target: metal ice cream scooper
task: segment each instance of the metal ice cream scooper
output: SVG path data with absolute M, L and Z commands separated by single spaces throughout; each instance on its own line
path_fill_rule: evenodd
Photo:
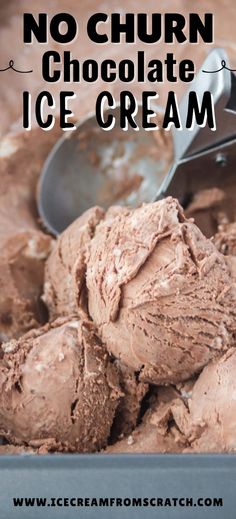
M 197 91 L 200 104 L 205 91 L 210 91 L 212 95 L 217 126 L 214 132 L 207 126 L 200 128 L 196 123 L 190 131 L 183 127 L 181 131 L 174 128 L 170 132 L 156 131 L 148 132 L 141 128 L 138 132 L 131 129 L 125 132 L 116 125 L 113 130 L 106 132 L 99 127 L 94 114 L 88 116 L 77 124 L 76 130 L 66 134 L 56 143 L 44 165 L 39 184 L 38 197 L 38 207 L 40 216 L 47 229 L 54 234 L 59 234 L 75 219 L 86 210 L 96 204 L 106 208 L 115 204 L 135 207 L 144 202 L 149 202 L 171 195 L 178 198 L 183 205 L 197 190 L 213 187 L 224 187 L 235 178 L 236 160 L 236 76 L 226 67 L 229 58 L 223 49 L 214 49 L 209 54 L 191 86 L 190 90 Z M 188 91 L 180 103 L 180 119 L 185 121 L 188 107 Z M 141 113 L 137 113 L 136 120 L 138 124 L 141 120 Z M 112 113 L 116 116 L 119 110 L 118 106 Z M 160 108 L 155 111 L 162 117 Z

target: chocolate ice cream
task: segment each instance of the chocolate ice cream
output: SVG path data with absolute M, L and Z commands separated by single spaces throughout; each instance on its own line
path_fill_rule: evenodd
M 225 185 L 221 189 L 217 188 L 207 189 L 195 193 L 193 199 L 186 209 L 186 213 L 187 217 L 193 217 L 195 222 L 205 236 L 211 238 L 218 232 L 220 226 L 231 223 L 236 221 L 236 211 L 235 202 L 236 192 L 235 185 L 227 185 L 225 181 Z M 227 180 L 226 176 L 225 180 Z
M 27 231 L 19 232 L 9 238 L 5 243 L 0 253 L 0 283 L 1 287 L 0 296 L 0 341 L 5 341 L 13 337 L 17 338 L 25 332 L 31 329 L 39 326 L 45 322 L 45 311 L 40 300 L 44 279 L 44 263 L 51 250 L 51 238 L 39 231 Z
M 178 384 L 176 388 L 158 388 L 158 395 L 159 401 L 156 409 L 155 418 L 155 422 L 158 432 L 165 437 L 168 433 L 170 426 L 176 428 L 179 432 L 184 445 L 183 452 L 189 453 L 218 452 L 236 452 L 236 384 L 235 380 L 236 360 L 236 348 L 232 348 L 220 358 L 212 361 L 207 365 L 199 376 L 197 380 L 191 380 L 183 384 Z M 169 393 L 169 399 L 164 396 Z
M 195 373 L 200 371 L 211 359 L 220 355 L 233 344 L 233 332 L 235 328 L 235 297 L 229 270 L 223 255 L 219 253 L 213 243 L 205 238 L 193 222 L 185 218 L 183 211 L 176 200 L 169 198 L 158 202 L 145 205 L 135 210 L 119 209 L 108 211 L 106 217 L 97 227 L 88 249 L 86 281 L 89 315 L 97 326 L 101 337 L 113 355 L 139 374 L 141 380 L 157 384 L 173 383 L 189 378 Z
M 181 441 L 180 435 L 175 436 L 176 429 L 172 431 L 166 436 L 160 434 L 155 426 L 151 423 L 146 423 L 139 426 L 128 436 L 108 447 L 105 452 L 109 454 L 120 453 L 135 453 L 139 454 L 146 453 L 158 453 L 162 454 L 167 453 L 179 453 L 183 451 L 184 447 L 184 442 Z
M 114 444 L 107 447 L 105 453 L 175 453 L 182 452 L 188 443 L 184 435 L 182 435 L 169 415 L 166 419 L 169 427 L 163 430 L 162 423 L 162 416 L 163 410 L 176 396 L 174 389 L 170 388 L 160 388 L 157 392 L 157 396 L 154 397 L 150 408 L 144 416 L 141 424 L 129 435 Z
M 7 455 L 5 456 L 12 455 L 30 455 L 35 454 L 37 453 L 36 449 L 31 449 L 33 448 L 22 446 L 17 446 L 9 444 L 5 444 L 7 445 L 0 445 L 0 456 L 3 455 Z
M 191 446 L 195 452 L 236 452 L 236 380 L 235 376 L 236 370 L 236 350 L 233 348 L 217 361 L 212 362 L 203 370 L 194 386 L 192 396 L 189 400 L 189 419 L 190 423 L 187 432 L 191 441 Z
M 50 325 L 36 330 L 46 319 L 41 302 L 45 260 L 49 255 L 53 240 L 41 229 L 36 208 L 36 187 L 42 165 L 58 134 L 34 130 L 6 138 L 0 143 L 0 388 L 0 433 L 15 445 L 0 445 L 0 454 L 57 451 L 96 451 L 123 434 L 126 438 L 108 447 L 106 452 L 180 452 L 235 451 L 235 408 L 235 301 L 234 282 L 236 278 L 235 204 L 236 186 L 223 186 L 195 194 L 185 216 L 195 218 L 195 224 L 186 218 L 177 202 L 170 199 L 135 210 L 112 208 L 105 215 L 100 208 L 91 209 L 70 227 L 57 241 L 47 263 L 44 298 L 49 310 Z M 14 74 L 10 68 L 0 77 L 1 136 L 9 128 L 21 126 L 22 94 L 26 89 L 32 94 L 32 109 L 38 94 L 43 88 L 41 69 L 42 54 L 47 50 L 61 51 L 61 46 L 50 38 L 45 47 L 35 40 L 33 45 L 24 46 L 22 36 L 22 23 L 27 4 L 26 0 L 0 2 L 2 69 L 14 58 L 15 67 L 25 70 L 33 68 L 33 74 Z M 79 39 L 75 38 L 70 47 L 74 59 L 86 56 L 98 61 L 113 58 L 118 62 L 127 57 L 127 46 L 124 42 L 101 47 L 89 42 L 86 28 L 88 17 L 98 9 L 97 0 L 79 3 L 74 0 L 55 0 L 46 6 L 49 19 L 59 11 L 69 11 L 79 22 Z M 224 0 L 216 6 L 214 0 L 208 0 L 197 8 L 200 14 L 215 11 L 215 46 L 226 48 L 233 60 L 227 64 L 234 68 L 235 44 L 234 1 Z M 90 96 L 85 82 L 81 81 L 79 103 L 72 103 L 76 119 L 88 115 L 104 85 L 99 81 L 90 84 Z M 196 71 L 209 49 L 200 41 L 198 46 L 187 43 L 175 49 L 175 60 L 194 56 Z M 189 15 L 188 2 L 164 2 L 160 9 L 161 13 L 175 11 Z M 58 114 L 60 90 L 71 90 L 71 85 L 60 81 L 50 86 Z M 149 384 L 175 383 L 176 387 L 151 387 L 153 398 L 144 402 L 149 408 L 144 417 L 142 403 Z M 137 41 L 129 47 L 129 57 L 135 61 L 139 50 L 143 50 L 143 42 Z M 167 90 L 165 81 L 158 85 L 160 105 L 165 106 Z M 143 83 L 134 82 L 128 86 L 138 99 L 142 97 Z M 164 61 L 169 46 L 160 40 L 158 57 Z M 124 85 L 117 81 L 112 86 L 112 93 L 117 100 Z M 147 59 L 156 59 L 156 45 L 146 47 Z M 133 187 L 124 174 L 124 186 L 119 195 L 125 195 Z M 133 13 L 140 12 L 143 4 L 140 0 L 131 1 Z M 178 81 L 172 85 L 175 92 L 184 93 L 184 82 Z M 41 2 L 34 0 L 31 13 L 36 16 L 41 8 Z M 116 359 L 110 359 L 97 334 L 101 336 Z M 124 16 L 127 11 L 127 1 L 119 0 L 119 10 Z M 78 316 L 91 319 L 98 326 L 95 333 L 92 322 L 78 323 Z M 147 9 L 149 14 L 155 11 L 156 1 L 150 0 Z M 111 2 L 104 6 L 108 15 L 113 9 Z M 222 24 L 222 16 L 227 10 L 228 24 Z M 102 203 L 110 192 L 100 193 Z M 67 317 L 54 323 L 54 319 L 62 315 Z M 183 381 L 194 374 L 200 378 Z M 11 57 L 6 42 L 11 41 Z M 140 179 L 138 172 L 134 179 L 139 185 Z M 227 182 L 227 168 L 222 180 Z M 31 327 L 36 329 L 22 337 Z M 91 160 L 97 160 L 96 154 L 91 154 Z M 108 188 L 115 188 L 111 179 Z
M 119 402 L 120 392 L 117 373 L 100 341 L 89 323 L 74 320 L 67 322 L 57 322 L 40 330 L 30 332 L 18 341 L 14 340 L 3 344 L 0 365 L 0 434 L 13 443 L 19 445 L 28 445 L 32 447 L 43 447 L 48 450 L 56 450 L 86 452 L 93 452 L 105 446 L 109 435 L 115 411 Z
M 6 137 L 0 142 L 0 175 L 1 179 L 0 190 L 0 280 L 1 287 L 0 300 L 0 341 L 6 340 L 13 337 L 17 338 L 30 329 L 39 326 L 45 322 L 45 318 L 40 297 L 44 280 L 44 263 L 51 250 L 52 238 L 41 231 L 39 224 L 36 208 L 36 187 L 41 168 L 50 148 L 58 135 L 56 131 L 47 136 L 41 130 L 35 130 L 27 134 L 13 134 Z
M 140 415 L 142 403 L 144 398 L 148 393 L 149 385 L 139 381 L 138 376 L 130 369 L 116 360 L 115 364 L 118 370 L 121 389 L 123 394 L 117 409 L 111 431 L 111 435 L 112 443 L 121 437 L 126 436 L 132 432 L 137 425 L 138 419 Z
M 182 452 L 186 453 L 229 452 L 236 452 L 236 384 L 235 380 L 236 362 L 236 348 L 232 348 L 220 358 L 209 363 L 204 369 L 197 380 L 192 379 L 175 387 L 158 387 L 152 404 L 144 417 L 143 422 L 132 434 L 107 448 L 105 452 L 135 452 L 139 453 L 146 452 Z
M 48 260 L 45 271 L 45 277 L 44 294 L 43 299 L 49 310 L 50 319 L 52 320 L 58 316 L 71 315 L 77 312 L 78 299 L 78 295 L 81 290 L 80 285 L 83 281 L 85 273 L 85 254 L 86 246 L 93 236 L 95 228 L 104 215 L 103 210 L 97 206 L 87 211 L 67 228 L 65 232 L 60 235 Z
M 217 248 L 222 254 L 227 255 L 231 255 L 236 256 L 236 222 L 232 222 L 234 223 L 223 224 L 218 227 L 218 231 L 215 235 L 213 239 L 214 242 Z

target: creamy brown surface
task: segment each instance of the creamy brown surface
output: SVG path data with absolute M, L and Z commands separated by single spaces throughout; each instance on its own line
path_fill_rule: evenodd
M 73 320 L 65 323 L 56 322 L 52 327 L 47 326 L 42 330 L 30 332 L 18 341 L 14 340 L 2 345 L 2 357 L 0 361 L 0 434 L 15 444 L 25 444 L 34 447 L 43 447 L 48 450 L 57 450 L 87 452 L 93 452 L 106 445 L 116 408 L 121 394 L 118 383 L 118 378 L 116 370 L 112 365 L 105 350 L 90 324 Z
M 36 450 L 31 448 L 24 447 L 11 445 L 9 444 L 5 444 L 7 445 L 0 445 L 0 456 L 3 455 L 29 455 L 36 454 Z
M 162 454 L 167 453 L 179 453 L 183 451 L 184 446 L 182 442 L 177 438 L 175 438 L 173 431 L 167 436 L 164 436 L 159 433 L 156 428 L 152 423 L 147 423 L 141 425 L 134 430 L 129 436 L 123 439 L 108 447 L 105 452 L 108 454 L 123 453 L 158 453 Z
M 0 295 L 0 341 L 5 341 L 13 337 L 19 337 L 25 332 L 44 323 L 47 315 L 40 299 L 44 280 L 44 263 L 51 250 L 51 238 L 38 231 L 23 231 L 12 236 L 5 244 L 0 253 L 0 284 L 1 288 Z
M 225 255 L 231 255 L 236 256 L 236 222 L 232 222 L 234 223 L 223 224 L 218 227 L 218 233 L 214 236 L 214 240 L 213 240 L 217 248 Z
M 236 429 L 235 410 L 235 399 L 236 389 L 235 380 L 236 358 L 235 349 L 232 348 L 218 360 L 210 362 L 204 369 L 196 381 L 189 381 L 187 385 L 178 388 L 178 393 L 172 395 L 171 399 L 165 403 L 160 405 L 157 411 L 157 418 L 156 423 L 159 429 L 162 424 L 162 432 L 164 435 L 168 431 L 170 418 L 176 427 L 185 440 L 185 445 L 184 452 L 235 452 L 236 448 L 235 433 Z
M 36 208 L 36 188 L 41 169 L 50 149 L 58 135 L 58 130 L 47 135 L 38 129 L 30 133 L 22 133 L 9 135 L 3 139 L 0 144 L 0 244 L 0 340 L 6 340 L 7 338 L 18 337 L 28 330 L 45 322 L 45 316 L 40 299 L 44 278 L 44 263 L 52 248 L 52 238 L 41 231 Z
M 77 313 L 78 295 L 81 290 L 80 282 L 82 284 L 85 273 L 85 254 L 86 246 L 92 238 L 96 226 L 104 215 L 103 210 L 98 207 L 90 209 L 86 212 L 68 227 L 65 232 L 60 235 L 46 264 L 45 275 L 44 294 L 43 299 L 48 307 L 51 320 L 63 315 L 70 315 Z
M 232 345 L 235 318 L 233 306 L 235 296 L 228 264 L 211 241 L 205 238 L 191 220 L 186 220 L 182 209 L 174 199 L 169 198 L 154 204 L 149 204 L 135 210 L 116 207 L 110 209 L 100 221 L 95 222 L 93 232 L 73 256 L 68 250 L 68 242 L 74 243 L 86 230 L 79 219 L 63 233 L 47 263 L 55 279 L 50 304 L 55 307 L 64 297 L 64 310 L 68 313 L 70 309 L 70 301 L 74 301 L 74 311 L 79 301 L 87 301 L 89 314 L 96 325 L 102 338 L 113 355 L 124 364 L 138 373 L 141 380 L 157 384 L 175 382 L 186 379 L 200 370 L 212 358 L 219 355 Z M 69 282 L 61 266 L 62 257 L 64 265 L 74 259 L 70 266 Z M 47 278 L 45 292 L 47 301 L 48 282 Z M 84 263 L 82 269 L 80 255 L 82 254 Z M 63 272 L 61 279 L 57 272 Z M 73 288 L 68 293 L 68 286 Z
M 235 377 L 236 367 L 236 358 L 235 349 L 232 349 L 216 362 L 210 363 L 202 372 L 193 389 L 192 397 L 189 401 L 190 420 L 191 424 L 190 429 L 191 444 L 193 449 L 197 452 L 236 452 L 236 381 Z
M 200 191 L 195 194 L 192 201 L 186 209 L 186 215 L 189 217 L 193 217 L 196 224 L 201 230 L 206 237 L 210 238 L 213 236 L 225 225 L 236 221 L 236 208 L 235 204 L 236 190 L 236 186 L 231 184 L 227 184 L 227 174 L 226 177 L 226 185 L 224 189 L 214 188 Z
M 0 189 L 0 215 L 1 219 L 0 238 L 1 247 L 3 246 L 7 239 L 18 232 L 29 230 L 39 230 L 40 228 L 36 204 L 36 194 L 37 184 L 41 171 L 43 165 L 49 152 L 60 134 L 58 130 L 46 133 L 39 129 L 30 132 L 12 133 L 3 138 L 0 143 L 0 176 L 1 180 Z
M 157 396 L 154 397 L 149 410 L 145 414 L 140 425 L 127 437 L 108 447 L 105 451 L 107 453 L 178 453 L 183 451 L 188 444 L 188 442 L 184 435 L 182 435 L 174 423 L 170 412 L 168 416 L 164 413 L 164 416 L 168 424 L 168 428 L 162 428 L 163 413 L 163 409 L 169 409 L 169 404 L 173 399 L 173 398 L 178 396 L 172 388 L 157 388 Z
M 192 222 L 185 219 L 181 208 L 174 199 L 168 198 L 162 201 L 131 211 L 123 209 L 114 214 L 108 212 L 105 220 L 98 225 L 88 251 L 86 282 L 88 294 L 88 306 L 89 312 L 109 350 L 124 363 L 140 373 L 141 380 L 157 383 L 177 382 L 188 378 L 202 368 L 211 359 L 226 350 L 232 344 L 235 315 L 232 305 L 235 297 L 228 268 L 224 258 L 210 241 L 206 239 Z
M 139 381 L 137 374 L 123 364 L 116 360 L 115 365 L 118 370 L 121 389 L 123 394 L 120 400 L 120 402 L 117 408 L 111 431 L 111 436 L 110 440 L 113 444 L 118 439 L 131 433 L 136 428 L 141 411 L 144 398 L 147 394 L 149 389 L 149 385 Z

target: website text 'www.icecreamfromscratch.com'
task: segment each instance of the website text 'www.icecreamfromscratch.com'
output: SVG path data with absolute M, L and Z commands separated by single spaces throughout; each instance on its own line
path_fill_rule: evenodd
M 111 507 L 138 508 L 136 507 L 153 508 L 186 507 L 205 507 L 209 508 L 214 507 L 223 507 L 223 499 L 219 497 L 200 497 L 196 498 L 192 497 L 136 497 L 138 498 L 132 497 L 80 497 L 13 497 L 13 507 L 36 507 L 34 508 L 43 507 L 67 507 L 90 508 L 99 507 L 97 508 Z

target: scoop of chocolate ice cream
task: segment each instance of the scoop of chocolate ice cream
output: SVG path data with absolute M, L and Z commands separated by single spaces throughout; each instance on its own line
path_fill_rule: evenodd
M 78 302 L 78 294 L 80 293 L 85 273 L 85 253 L 86 247 L 93 235 L 96 226 L 104 215 L 103 209 L 95 207 L 86 212 L 74 222 L 60 235 L 46 264 L 44 291 L 43 299 L 49 309 L 50 319 L 52 320 L 57 317 L 65 315 L 71 315 L 77 312 Z
M 135 371 L 140 373 L 139 378 L 144 381 L 158 384 L 178 382 L 189 378 L 195 373 L 200 371 L 210 360 L 227 350 L 233 343 L 232 333 L 235 327 L 235 293 L 227 264 L 212 242 L 205 238 L 193 222 L 185 218 L 183 211 L 176 200 L 169 197 L 159 202 L 148 204 L 134 210 L 119 208 L 107 212 L 105 219 L 100 222 L 88 247 L 86 281 L 89 315 L 97 326 L 102 339 L 116 358 Z
M 212 362 L 203 370 L 194 386 L 192 396 L 189 400 L 189 408 L 190 418 L 189 435 L 191 442 L 192 449 L 198 452 L 236 452 L 236 379 L 235 375 L 236 371 L 236 352 L 233 347 L 222 357 L 218 360 Z
M 44 329 L 32 331 L 18 341 L 14 340 L 2 345 L 2 357 L 0 361 L 0 434 L 15 444 L 25 444 L 36 448 L 46 446 L 47 450 L 58 450 L 88 452 L 96 451 L 105 445 L 109 435 L 115 411 L 119 402 L 120 391 L 118 384 L 118 378 L 116 370 L 109 360 L 108 355 L 90 324 L 73 320 L 69 322 L 58 322 L 51 326 L 47 325 Z
M 170 424 L 178 430 L 185 443 L 184 452 L 219 452 L 236 452 L 236 382 L 235 378 L 236 366 L 236 352 L 235 348 L 231 348 L 219 359 L 210 362 L 204 369 L 196 380 L 192 379 L 183 384 L 179 384 L 175 388 L 158 388 L 159 405 L 157 406 L 155 418 L 156 426 L 159 432 L 165 436 L 169 430 Z M 169 392 L 169 399 L 165 398 L 166 392 Z

